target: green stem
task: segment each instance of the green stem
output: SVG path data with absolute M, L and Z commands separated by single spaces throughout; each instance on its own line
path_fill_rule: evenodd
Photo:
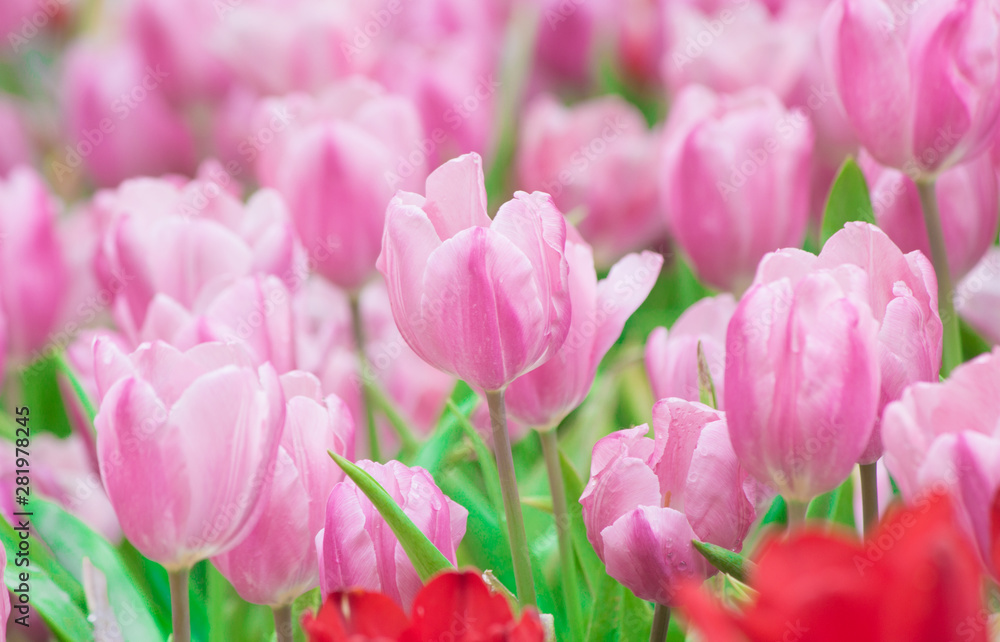
M 507 428 L 504 395 L 501 390 L 485 392 L 490 414 L 495 452 L 510 543 L 518 599 L 522 605 L 536 606 L 536 598 L 529 553 L 517 484 L 509 434 Z
M 661 604 L 657 604 L 654 611 L 653 620 L 650 637 L 650 642 L 665 642 L 667 638 L 670 618 L 670 607 Z
M 954 307 L 954 290 L 947 257 L 947 253 L 933 179 L 916 180 L 931 250 L 931 259 L 938 281 L 938 307 L 943 326 L 943 348 L 941 374 L 946 376 L 963 361 L 959 324 Z
M 801 527 L 805 524 L 808 503 L 802 501 L 791 499 L 786 499 L 787 511 L 788 519 L 787 523 L 788 531 L 791 532 Z
M 172 642 L 190 642 L 191 638 L 190 629 L 190 608 L 188 590 L 190 568 L 185 568 L 168 573 L 171 602 L 173 631 Z
M 548 476 L 559 549 L 561 575 L 563 583 L 562 587 L 569 621 L 572 639 L 582 639 L 584 619 L 580 602 L 576 563 L 570 531 L 570 519 L 558 447 L 557 433 L 554 429 L 537 432 L 540 439 Z
M 292 610 L 291 604 L 272 607 L 275 629 L 277 638 L 277 642 L 293 642 L 294 638 Z
M 374 407 L 378 408 L 385 416 L 400 439 L 403 452 L 412 453 L 419 448 L 420 440 L 410 428 L 407 421 L 399 412 L 392 401 L 375 381 L 365 379 L 364 383 L 369 399 Z
M 864 532 L 867 536 L 877 524 L 879 519 L 878 510 L 877 463 L 860 464 L 863 519 Z
M 456 418 L 458 424 L 471 444 L 481 468 L 488 497 L 495 511 L 502 510 L 502 491 L 498 479 L 499 475 L 495 464 L 493 455 L 489 448 L 468 418 L 456 404 L 450 398 L 446 403 L 446 407 Z
M 377 429 L 374 417 L 373 405 L 369 390 L 369 386 L 365 384 L 369 369 L 368 360 L 365 351 L 365 342 L 359 296 L 355 293 L 350 296 L 350 304 L 355 345 L 358 357 L 359 379 L 361 383 L 362 401 L 364 406 L 369 444 L 369 457 L 375 462 L 381 461 L 381 455 L 378 442 Z

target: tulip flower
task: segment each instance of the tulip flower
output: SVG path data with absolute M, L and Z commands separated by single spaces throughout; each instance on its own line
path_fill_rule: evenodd
M 620 334 L 629 316 L 639 307 L 654 285 L 663 262 L 662 256 L 652 252 L 627 255 L 612 267 L 606 279 L 598 282 L 591 248 L 573 231 L 569 236 L 577 238 L 567 241 L 565 253 L 569 268 L 569 284 L 571 315 L 570 327 L 566 340 L 556 354 L 540 366 L 516 379 L 507 389 L 506 398 L 509 412 L 515 419 L 538 429 L 554 428 L 564 417 L 582 402 L 590 390 L 599 363 Z
M 241 341 L 258 366 L 268 361 L 280 374 L 294 369 L 295 351 L 291 293 L 279 277 L 258 275 L 243 277 L 221 291 L 209 301 L 195 302 L 197 312 L 189 310 L 165 294 L 155 294 L 147 310 L 143 325 L 135 339 L 135 343 L 163 340 L 179 349 L 185 350 L 205 341 Z
M 862 642 L 937 642 L 954 639 L 986 642 L 986 609 L 981 591 L 982 575 L 967 539 L 954 522 L 949 497 L 935 494 L 927 497 L 923 504 L 892 513 L 866 542 L 860 543 L 838 534 L 809 530 L 791 534 L 787 539 L 776 538 L 766 545 L 749 580 L 756 598 L 739 612 L 722 606 L 696 586 L 688 585 L 681 593 L 680 608 L 694 629 L 713 642 L 768 642 L 790 638 L 803 642 L 832 642 L 836 640 L 856 640 Z
M 28 167 L 17 167 L 0 184 L 0 276 L 0 305 L 6 321 L 7 346 L 20 362 L 36 357 L 42 351 L 59 318 L 68 283 L 67 267 L 56 233 L 56 202 L 39 176 Z
M 103 239 L 96 261 L 100 278 L 106 282 L 117 275 L 128 279 L 128 285 L 115 294 L 116 319 L 130 336 L 137 336 L 144 323 L 148 307 L 157 293 L 165 294 L 187 309 L 194 309 L 197 303 L 212 297 L 242 277 L 260 274 L 276 275 L 288 281 L 296 275 L 294 234 L 284 205 L 279 195 L 272 190 L 261 190 L 254 194 L 245 205 L 216 183 L 201 178 L 186 183 L 175 179 L 136 179 L 122 184 L 117 190 L 101 192 L 95 198 L 92 215 L 106 221 Z
M 545 96 L 535 100 L 529 107 L 522 128 L 517 162 L 520 184 L 527 190 L 539 190 L 549 193 L 561 211 L 570 212 L 581 207 L 580 234 L 595 247 L 599 264 L 606 266 L 630 250 L 648 246 L 664 237 L 665 227 L 660 208 L 658 178 L 658 136 L 649 131 L 639 111 L 620 97 L 610 96 L 594 99 L 570 108 L 564 107 L 552 97 Z
M 0 136 L 6 143 L 0 153 L 0 177 L 4 177 L 13 169 L 19 165 L 32 163 L 34 154 L 33 145 L 31 141 L 30 130 L 25 115 L 15 102 L 7 98 L 0 98 Z
M 938 381 L 941 360 L 942 323 L 937 308 L 937 293 L 933 267 L 921 253 L 914 252 L 904 255 L 878 227 L 862 223 L 849 223 L 827 241 L 815 263 L 815 269 L 834 268 L 840 265 L 855 265 L 864 269 L 868 277 L 868 285 L 861 299 L 866 302 L 880 327 L 878 335 L 880 380 L 880 397 L 875 417 L 880 418 L 886 405 L 899 398 L 906 387 L 918 381 Z M 874 463 L 882 454 L 880 423 L 877 419 L 871 439 L 858 463 L 864 464 Z
M 259 109 L 254 130 L 278 129 L 277 139 L 260 152 L 257 173 L 263 185 L 275 188 L 285 198 L 297 231 L 319 273 L 345 290 L 360 288 L 375 272 L 375 262 L 380 250 L 387 207 L 396 189 L 416 190 L 426 175 L 425 162 L 406 161 L 412 146 L 425 137 L 415 107 L 405 98 L 388 95 L 373 82 L 356 78 L 328 90 L 313 103 L 298 95 L 283 101 L 266 101 Z
M 648 426 L 619 431 L 598 441 L 593 452 L 590 479 L 580 499 L 589 542 L 605 563 L 609 574 L 634 592 L 637 597 L 670 606 L 682 581 L 692 578 L 704 579 L 713 571 L 690 543 L 695 538 L 738 552 L 755 516 L 753 498 L 746 495 L 748 476 L 737 459 L 729 440 L 725 415 L 702 404 L 676 399 L 658 401 L 653 410 L 654 439 L 647 438 Z
M 925 501 L 930 493 L 947 490 L 952 494 L 960 523 L 974 539 L 986 569 L 997 569 L 997 560 L 993 555 L 993 537 L 990 529 L 991 499 L 1000 487 L 1000 441 L 996 430 L 1000 416 L 1000 348 L 957 367 L 943 383 L 916 383 L 905 391 L 900 400 L 888 406 L 883 417 L 883 433 L 886 466 L 896 482 L 904 499 L 910 503 Z
M 95 421 L 101 477 L 126 537 L 147 557 L 174 571 L 191 567 L 195 562 L 230 550 L 252 530 L 263 509 L 262 500 L 270 484 L 285 415 L 284 399 L 277 376 L 269 364 L 254 368 L 248 355 L 237 346 L 206 342 L 183 353 L 163 342 L 144 344 L 130 355 L 122 353 L 111 341 L 98 339 L 94 346 L 96 375 L 101 404 Z
M 1000 248 L 992 248 L 986 255 L 958 286 L 956 294 L 956 305 L 961 315 L 985 338 L 993 344 L 1000 344 L 1000 317 L 995 313 L 1000 307 Z
M 934 186 L 939 207 L 950 272 L 956 279 L 960 279 L 972 269 L 985 254 L 995 240 L 1000 219 L 1000 204 L 996 174 L 988 155 L 984 154 L 972 160 L 943 171 Z M 916 184 L 902 172 L 880 166 L 867 154 L 862 154 L 859 160 L 868 182 L 876 220 L 880 228 L 905 252 L 919 250 L 926 256 L 931 257 L 930 243 L 924 223 L 924 216 Z
M 112 187 L 133 176 L 158 175 L 171 172 L 191 173 L 196 167 L 195 142 L 189 127 L 168 102 L 164 85 L 170 78 L 170 72 L 162 67 L 145 65 L 136 47 L 124 43 L 112 46 L 84 43 L 73 48 L 65 60 L 67 137 L 51 166 L 56 179 L 60 183 L 76 180 L 82 166 L 100 187 Z
M 981 153 L 990 145 L 1000 112 L 1000 42 L 995 35 L 1000 28 L 1000 8 L 987 0 L 946 0 L 906 11 L 888 0 L 837 0 L 829 6 L 823 18 L 820 33 L 824 62 L 843 108 L 862 145 L 881 164 L 901 170 L 913 177 L 932 176 Z
M 740 293 L 751 283 L 758 262 L 769 251 L 800 244 L 809 216 L 809 178 L 813 139 L 812 126 L 786 110 L 777 97 L 765 90 L 753 89 L 730 96 L 719 96 L 700 86 L 691 86 L 676 98 L 664 136 L 663 196 L 671 232 L 691 262 L 699 278 L 715 288 Z
M 683 312 L 668 332 L 666 328 L 658 327 L 649 335 L 645 350 L 645 364 L 655 399 L 676 397 L 693 401 L 700 401 L 698 373 L 697 348 L 701 344 L 712 377 L 719 409 L 724 410 L 724 376 L 726 331 L 730 320 L 736 308 L 736 302 L 730 293 L 700 300 Z
M 286 398 L 286 416 L 273 479 L 260 520 L 251 532 L 234 548 L 211 560 L 246 602 L 275 606 L 276 625 L 290 626 L 290 622 L 278 622 L 292 615 L 288 607 L 297 596 L 319 585 L 315 539 L 325 524 L 326 506 L 331 490 L 345 475 L 330 457 L 328 450 L 353 459 L 354 422 L 345 404 L 334 395 L 322 398 L 319 380 L 310 374 L 294 371 L 281 376 L 281 382 Z
M 868 284 L 864 270 L 852 264 L 805 273 L 801 266 L 813 255 L 784 251 L 767 257 L 761 264 L 757 282 L 742 298 L 728 327 L 726 345 L 725 404 L 733 446 L 742 463 L 758 481 L 771 486 L 793 502 L 803 502 L 837 487 L 849 474 L 871 439 L 880 395 L 878 324 L 867 303 L 853 294 Z
M 407 609 L 412 605 L 421 587 L 420 578 L 392 531 L 372 504 L 350 479 L 337 483 L 327 501 L 325 528 L 315 537 L 320 569 L 320 585 L 324 596 L 354 587 L 384 593 L 395 603 Z M 468 511 L 443 494 L 427 471 L 419 467 L 410 468 L 397 461 L 380 464 L 365 460 L 356 464 L 375 478 L 417 526 L 450 562 L 456 563 L 456 550 L 465 533 Z
M 443 164 L 427 178 L 426 196 L 401 191 L 388 206 L 382 250 L 376 266 L 386 279 L 394 319 L 407 344 L 427 362 L 486 391 L 499 391 L 521 375 L 552 357 L 566 338 L 571 317 L 565 253 L 565 220 L 546 194 L 517 192 L 514 199 L 502 205 L 492 222 L 487 214 L 481 158 L 476 154 L 468 154 Z
M 436 642 L 455 638 L 456 634 L 467 640 L 509 640 L 513 642 L 543 642 L 546 638 L 544 629 L 536 612 L 526 609 L 517 620 L 504 597 L 493 593 L 475 572 L 442 572 L 417 593 L 410 618 L 391 598 L 383 594 L 361 590 L 334 593 L 328 596 L 315 616 L 309 613 L 303 616 L 303 627 L 312 642 L 348 642 L 364 640 L 377 640 L 389 642 Z

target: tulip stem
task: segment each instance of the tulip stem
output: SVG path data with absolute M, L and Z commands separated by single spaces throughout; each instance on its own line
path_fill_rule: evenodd
M 943 348 L 941 374 L 946 376 L 963 361 L 958 319 L 954 306 L 954 290 L 947 257 L 947 253 L 935 189 L 934 179 L 922 179 L 916 181 L 931 250 L 931 259 L 937 277 L 938 289 L 938 307 L 943 326 Z
M 277 642 L 293 642 L 294 638 L 293 627 L 292 608 L 290 604 L 279 606 L 272 607 Z
M 869 534 L 878 523 L 878 500 L 877 477 L 877 463 L 861 464 L 860 469 L 862 500 L 863 523 L 865 535 Z
M 509 435 L 507 428 L 504 395 L 503 390 L 485 392 L 490 413 L 494 445 L 509 538 L 518 599 L 522 605 L 536 606 L 536 597 L 528 548 Z
M 559 550 L 560 568 L 563 584 L 562 588 L 567 611 L 572 639 L 577 640 L 583 638 L 584 620 L 579 595 L 576 563 L 570 531 L 570 519 L 560 459 L 556 429 L 538 431 L 548 475 Z
M 790 499 L 786 499 L 787 511 L 787 523 L 788 531 L 790 532 L 803 526 L 805 522 L 808 503 L 798 500 Z
M 353 292 L 350 297 L 350 304 L 354 337 L 358 360 L 360 388 L 366 420 L 369 449 L 368 456 L 375 462 L 381 461 L 381 455 L 378 442 L 377 429 L 374 417 L 373 401 L 370 394 L 369 388 L 365 383 L 369 370 L 369 366 L 365 350 L 365 341 L 359 294 Z
M 653 619 L 650 637 L 650 642 L 666 642 L 671 614 L 670 607 L 661 604 L 657 604 L 654 611 Z
M 168 573 L 171 602 L 173 631 L 172 642 L 190 642 L 191 638 L 190 631 L 190 608 L 188 591 L 190 568 L 183 568 Z

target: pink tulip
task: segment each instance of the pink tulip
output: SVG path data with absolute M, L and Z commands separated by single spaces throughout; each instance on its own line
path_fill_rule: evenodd
M 31 492 L 54 502 L 111 542 L 116 543 L 121 539 L 122 531 L 104 488 L 95 461 L 91 459 L 87 446 L 81 436 L 75 435 L 61 439 L 45 432 L 32 438 Z M 0 455 L 5 463 L 0 471 L 0 486 L 3 494 L 0 498 L 0 512 L 10 521 L 15 511 L 25 510 L 14 503 L 15 496 L 14 491 L 17 473 L 13 464 L 17 455 L 12 442 L 4 441 L 0 443 Z
M 162 342 L 145 344 L 129 356 L 119 351 L 110 341 L 98 340 L 95 345 L 96 374 L 101 403 L 95 423 L 102 481 L 128 540 L 145 556 L 172 571 L 188 568 L 197 561 L 229 551 L 250 533 L 262 513 L 275 466 L 285 415 L 285 401 L 276 373 L 269 364 L 254 369 L 249 356 L 237 346 L 206 342 L 184 353 Z
M 316 543 L 320 561 L 320 584 L 323 595 L 354 587 L 383 593 L 408 610 L 422 584 L 417 573 L 391 530 L 367 498 L 351 480 L 345 480 L 334 487 L 327 504 L 325 529 L 317 536 Z M 379 464 L 365 460 L 356 463 L 376 479 L 402 508 L 405 513 L 452 564 L 456 562 L 456 550 L 466 530 L 467 510 L 444 495 L 426 470 L 418 467 L 409 468 L 397 461 Z
M 938 381 L 942 351 L 942 323 L 937 306 L 937 282 L 931 262 L 922 253 L 914 252 L 904 255 L 880 228 L 862 223 L 850 223 L 827 241 L 816 263 L 817 268 L 834 268 L 839 265 L 855 265 L 865 270 L 869 278 L 866 302 L 880 327 L 878 336 L 880 379 L 880 397 L 876 416 L 880 417 L 887 404 L 899 398 L 906 387 L 919 381 Z M 877 420 L 869 445 L 859 461 L 863 464 L 872 463 L 882 455 L 880 424 Z
M 4 177 L 18 165 L 31 164 L 34 156 L 33 144 L 31 140 L 29 124 L 22 109 L 13 101 L 8 98 L 0 98 L 0 138 L 6 142 L 0 150 L 0 177 Z
M 655 283 L 663 261 L 662 255 L 651 252 L 627 255 L 612 267 L 607 278 L 598 283 L 592 249 L 571 229 L 565 251 L 569 269 L 569 285 L 571 312 L 570 328 L 563 346 L 545 363 L 515 380 L 508 388 L 505 397 L 509 414 L 522 422 L 538 429 L 553 428 L 570 412 L 583 402 L 593 383 L 599 363 L 621 333 L 627 320 L 646 298 Z
M 903 170 L 912 177 L 935 174 L 978 155 L 989 146 L 1000 112 L 1000 42 L 996 35 L 1000 27 L 1000 8 L 988 0 L 948 0 L 906 7 L 884 0 L 835 0 L 825 12 L 820 33 L 825 62 L 845 113 L 861 143 L 880 164 Z
M 950 272 L 957 280 L 969 272 L 983 256 L 996 238 L 1000 211 L 997 178 L 989 156 L 984 154 L 966 163 L 952 167 L 942 172 L 935 185 Z M 868 181 L 877 223 L 903 251 L 920 250 L 926 256 L 930 256 L 930 247 L 917 188 L 913 181 L 902 172 L 880 166 L 868 154 L 863 154 L 859 161 Z
M 570 108 L 564 107 L 549 95 L 535 100 L 529 108 L 521 131 L 518 164 L 519 184 L 527 190 L 539 190 L 549 193 L 560 210 L 570 213 L 580 207 L 580 233 L 594 246 L 600 265 L 607 265 L 629 251 L 648 246 L 664 236 L 665 228 L 659 201 L 658 170 L 658 136 L 649 131 L 639 111 L 622 99 L 612 96 L 601 97 Z
M 0 180 L 0 273 L 3 277 L 0 287 L 0 300 L 6 320 L 9 350 L 20 360 L 36 357 L 44 347 L 58 319 L 66 293 L 68 277 L 66 264 L 55 229 L 57 210 L 56 201 L 38 175 L 28 167 L 18 167 L 4 180 Z
M 547 82 L 585 88 L 595 74 L 602 36 L 607 36 L 608 26 L 616 17 L 616 5 L 608 0 L 567 5 L 560 0 L 541 0 L 536 3 L 540 14 L 535 47 L 535 73 L 541 75 Z
M 990 528 L 992 499 L 1000 487 L 1000 437 L 996 428 L 1000 425 L 1000 348 L 956 368 L 946 381 L 938 383 L 918 383 L 905 391 L 901 399 L 887 407 L 883 420 L 886 465 L 898 485 L 904 500 L 919 505 L 933 499 L 934 493 L 947 490 L 954 499 L 960 522 L 974 538 L 987 569 L 998 568 L 992 553 L 994 540 Z
M 344 289 L 358 289 L 375 274 L 375 263 L 381 247 L 386 208 L 397 188 L 412 190 L 420 187 L 426 175 L 425 156 L 421 151 L 415 165 L 408 155 L 414 145 L 424 138 L 417 111 L 407 99 L 387 95 L 370 81 L 355 79 L 330 90 L 315 105 L 303 98 L 288 99 L 283 107 L 270 102 L 263 106 L 256 130 L 262 132 L 275 123 L 274 111 L 283 112 L 291 122 L 278 124 L 280 138 L 262 151 L 258 171 L 262 184 L 273 187 L 284 196 L 296 228 L 318 272 Z
M 675 93 L 692 84 L 700 84 L 720 93 L 736 93 L 755 86 L 768 88 L 783 99 L 790 95 L 806 71 L 815 52 L 817 30 L 822 7 L 806 2 L 786 3 L 784 7 L 768 7 L 770 3 L 759 0 L 741 0 L 737 2 L 664 2 L 664 18 L 668 46 L 661 64 L 662 75 L 668 87 Z
M 345 475 L 328 454 L 328 450 L 353 459 L 354 422 L 345 404 L 334 395 L 322 397 L 319 381 L 312 375 L 296 371 L 282 375 L 281 380 L 286 399 L 286 416 L 273 479 L 260 520 L 250 533 L 236 547 L 212 560 L 221 573 L 230 581 L 242 598 L 252 603 L 276 606 L 290 604 L 297 596 L 319 585 L 315 540 L 324 525 L 327 501 L 331 491 Z
M 279 277 L 258 275 L 240 278 L 208 301 L 196 302 L 195 311 L 189 310 L 165 294 L 156 294 L 147 309 L 143 326 L 134 339 L 134 344 L 162 340 L 181 350 L 185 350 L 207 341 L 242 342 L 257 366 L 269 361 L 279 374 L 293 370 L 295 362 L 294 327 L 291 294 Z
M 800 244 L 809 215 L 809 174 L 814 135 L 807 120 L 793 127 L 793 116 L 772 93 L 755 89 L 731 96 L 719 96 L 698 86 L 686 89 L 675 102 L 664 138 L 663 196 L 672 234 L 689 258 L 701 280 L 722 290 L 741 292 L 749 285 L 759 260 L 769 251 Z
M 836 488 L 850 473 L 871 439 L 878 408 L 880 390 L 878 324 L 867 304 L 856 293 L 867 286 L 867 276 L 861 268 L 848 264 L 832 269 L 807 272 L 802 268 L 812 254 L 781 251 L 764 259 L 756 282 L 741 300 L 728 327 L 726 345 L 725 402 L 733 446 L 743 465 L 762 483 L 770 485 L 788 499 L 802 501 Z
M 514 199 L 503 204 L 492 222 L 487 214 L 481 159 L 477 154 L 469 154 L 443 164 L 427 178 L 426 197 L 401 191 L 389 204 L 382 250 L 376 266 L 386 279 L 394 319 L 407 344 L 428 363 L 487 391 L 501 390 L 513 380 L 552 357 L 565 340 L 571 316 L 564 251 L 566 234 L 564 218 L 546 194 L 517 192 Z
M 703 579 L 715 572 L 689 542 L 695 538 L 738 552 L 755 516 L 753 500 L 746 492 L 749 481 L 729 442 L 725 415 L 702 404 L 667 398 L 657 403 L 653 410 L 654 439 L 647 438 L 647 425 L 614 433 L 597 442 L 592 455 L 591 476 L 580 500 L 589 541 L 606 565 L 608 573 L 642 599 L 670 605 L 679 586 L 690 579 Z
M 142 61 L 153 68 L 161 68 L 169 75 L 162 89 L 174 102 L 181 103 L 216 98 L 224 92 L 230 78 L 215 45 L 216 28 L 220 23 L 219 5 L 215 6 L 194 0 L 138 0 L 127 5 L 127 33 L 139 49 Z
M 148 307 L 157 293 L 165 294 L 189 310 L 200 302 L 209 300 L 241 277 L 258 274 L 272 274 L 289 281 L 295 281 L 295 239 L 282 198 L 272 190 L 261 190 L 254 194 L 245 205 L 216 183 L 200 179 L 185 183 L 180 179 L 136 179 L 123 184 L 118 190 L 98 193 L 92 206 L 108 223 L 97 259 L 99 273 L 105 282 L 116 274 L 130 282 L 116 296 L 116 319 L 134 337 L 143 325 Z
M 705 298 L 689 307 L 678 319 L 668 332 L 665 327 L 657 327 L 649 336 L 645 351 L 645 364 L 655 399 L 674 397 L 695 401 L 700 400 L 697 354 L 697 348 L 700 341 L 712 377 L 719 409 L 724 409 L 724 376 L 726 331 L 730 320 L 736 308 L 736 302 L 730 294 L 723 294 L 715 297 Z
M 60 184 L 76 178 L 82 164 L 98 186 L 111 187 L 130 177 L 142 175 L 158 175 L 169 172 L 193 172 L 196 162 L 194 141 L 190 130 L 179 114 L 168 104 L 164 85 L 169 78 L 169 69 L 146 65 L 132 47 L 124 44 L 111 48 L 81 43 L 71 50 L 65 63 L 67 127 L 65 143 L 52 163 L 53 174 Z
M 1000 315 L 996 314 L 1000 307 L 1000 248 L 992 248 L 980 262 L 960 283 L 956 292 L 956 307 L 959 312 L 981 335 L 994 344 L 1000 344 Z

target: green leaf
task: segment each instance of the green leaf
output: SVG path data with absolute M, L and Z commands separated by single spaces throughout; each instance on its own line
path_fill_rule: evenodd
M 607 575 L 604 564 L 597 555 L 589 541 L 582 515 L 582 508 L 579 502 L 584 486 L 583 482 L 564 453 L 560 450 L 560 460 L 570 516 L 570 524 L 574 550 L 582 570 L 585 581 L 593 594 L 594 588 Z
M 34 430 L 47 431 L 63 438 L 71 434 L 71 428 L 58 383 L 59 363 L 58 357 L 49 356 L 36 360 L 20 372 L 20 381 L 23 398 L 21 405 L 28 406 L 31 410 L 31 425 Z
M 271 609 L 265 606 L 248 603 L 241 598 L 229 582 L 210 563 L 206 568 L 208 631 L 208 642 L 229 642 L 233 640 L 270 640 L 274 632 L 274 623 Z
M 875 224 L 874 214 L 866 181 L 862 171 L 854 159 L 848 158 L 844 162 L 839 171 L 832 187 L 825 207 L 822 224 L 822 240 L 824 244 L 832 236 L 843 228 L 846 223 L 854 221 L 861 221 Z
M 815 498 L 810 502 L 806 515 L 807 519 L 824 521 L 843 525 L 851 529 L 855 529 L 854 508 L 854 498 L 853 477 L 849 476 L 838 488 Z
M 472 424 L 465 412 L 450 399 L 447 402 L 447 410 L 454 415 L 466 438 L 471 443 L 483 475 L 488 497 L 498 512 L 503 512 L 502 493 L 495 457 L 493 453 Z
M 393 531 L 421 579 L 425 582 L 438 573 L 454 568 L 452 564 L 420 530 L 404 512 L 395 501 L 372 476 L 343 457 L 333 452 L 328 453 L 368 498 Z
M 776 496 L 767 512 L 761 521 L 761 527 L 773 524 L 783 527 L 787 526 L 788 519 L 787 504 L 782 496 Z
M 32 509 L 34 513 L 34 525 L 40 537 L 48 543 L 56 559 L 79 582 L 83 582 L 83 557 L 89 558 L 92 565 L 103 573 L 107 581 L 108 596 L 125 640 L 163 639 L 169 632 L 159 628 L 151 610 L 157 608 L 148 597 L 140 593 L 117 552 L 105 538 L 89 529 L 85 524 L 53 503 L 37 499 L 32 501 Z
M 13 553 L 19 550 L 20 536 L 5 519 L 0 519 L 0 540 L 8 553 L 8 562 L 4 575 L 5 585 L 12 591 L 18 591 L 22 582 L 20 573 L 28 573 L 30 604 L 41 616 L 58 639 L 70 642 L 88 642 L 93 640 L 93 633 L 84 611 L 84 592 L 81 586 L 61 568 L 41 542 L 33 536 L 27 538 L 30 563 L 26 566 L 17 566 L 17 558 Z M 19 617 L 17 597 L 20 592 L 13 592 L 11 621 Z
M 605 575 L 597 589 L 586 638 L 587 642 L 625 642 L 648 639 L 651 631 L 653 610 L 650 604 L 635 597 L 633 593 L 609 576 Z
M 692 540 L 693 547 L 710 563 L 722 572 L 732 576 L 741 582 L 746 583 L 748 574 L 753 571 L 754 564 L 739 554 L 713 544 Z

